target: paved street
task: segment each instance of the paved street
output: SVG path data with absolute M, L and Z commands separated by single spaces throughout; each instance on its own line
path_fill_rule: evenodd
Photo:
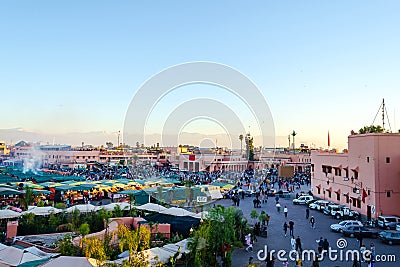
M 317 250 L 317 245 L 316 240 L 321 237 L 327 238 L 332 249 L 337 249 L 336 243 L 339 238 L 343 238 L 341 234 L 332 232 L 328 229 L 330 225 L 338 221 L 317 211 L 310 210 L 310 216 L 314 216 L 316 220 L 316 229 L 312 229 L 308 221 L 305 217 L 306 206 L 292 205 L 292 199 L 280 199 L 282 210 L 285 205 L 288 207 L 288 215 L 287 222 L 292 218 L 294 222 L 294 233 L 295 237 L 300 236 L 303 249 L 310 249 Z M 275 199 L 270 197 L 267 204 L 261 204 L 262 208 L 257 208 L 258 212 L 263 210 L 270 215 L 271 219 L 269 225 L 267 238 L 257 237 L 258 241 L 254 245 L 254 252 L 247 252 L 243 249 L 236 249 L 233 254 L 233 267 L 247 266 L 249 257 L 253 256 L 255 261 L 257 261 L 257 252 L 267 244 L 269 250 L 279 250 L 283 249 L 290 253 L 290 236 L 285 237 L 283 231 L 283 226 L 285 219 L 283 212 L 278 214 L 275 207 Z M 364 239 L 363 243 L 367 245 L 368 249 L 371 241 L 376 245 L 376 255 L 387 255 L 392 254 L 396 256 L 397 262 L 377 262 L 374 266 L 380 266 L 391 267 L 400 266 L 400 250 L 398 245 L 391 246 L 384 244 L 378 239 Z M 250 218 L 250 212 L 254 209 L 252 202 L 253 198 L 248 197 L 240 201 L 240 208 L 251 225 L 256 221 Z M 334 262 L 326 259 L 319 265 L 325 267 L 337 267 L 352 266 L 352 262 L 338 261 Z M 345 258 L 345 253 L 346 249 L 359 249 L 358 241 L 354 238 L 346 238 L 348 244 L 343 253 L 343 258 Z M 226 206 L 231 206 L 233 201 L 225 199 L 217 202 L 216 204 L 220 204 Z M 303 266 L 311 266 L 311 261 L 304 261 Z M 276 261 L 275 266 L 282 266 L 282 262 Z M 289 261 L 289 267 L 294 266 L 294 263 Z M 307 188 L 303 187 L 301 190 L 307 192 Z M 368 266 L 364 262 L 362 266 Z

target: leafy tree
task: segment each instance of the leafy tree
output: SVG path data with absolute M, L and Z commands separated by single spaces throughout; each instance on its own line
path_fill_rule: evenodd
M 65 209 L 66 208 L 66 204 L 64 203 L 56 203 L 55 206 L 55 208 L 60 209 Z
M 299 133 L 296 133 L 293 129 L 293 132 L 291 134 L 293 138 L 293 146 L 294 152 L 296 148 L 295 147 L 295 136 Z
M 145 227 L 140 227 L 134 230 L 129 230 L 125 225 L 120 225 L 118 228 L 119 247 L 122 253 L 126 248 L 129 253 L 128 261 L 121 266 L 128 266 L 143 267 L 148 265 L 146 258 L 142 251 L 150 247 L 150 231 Z
M 95 231 L 100 231 L 106 228 L 109 222 L 109 220 L 112 216 L 112 212 L 110 211 L 106 211 L 103 207 L 101 210 L 95 213 L 94 214 L 95 218 L 96 230 L 92 229 L 92 231 L 97 232 Z
M 73 228 L 74 231 L 77 231 L 78 230 L 81 223 L 81 214 L 79 210 L 78 209 L 74 209 L 71 214 L 71 221 Z
M 135 217 L 136 215 L 136 210 L 132 210 L 132 206 L 135 205 L 135 198 L 134 194 L 131 193 L 129 194 L 128 195 L 130 207 L 129 205 L 129 212 L 130 216 Z
M 236 239 L 240 242 L 244 238 L 244 234 L 246 231 L 247 225 L 247 221 L 243 214 L 242 210 L 238 209 L 233 209 L 232 211 L 234 216 L 235 224 L 234 222 L 236 234 L 235 235 Z
M 104 242 L 97 238 L 85 238 L 81 240 L 83 241 L 84 253 L 87 258 L 92 258 L 96 259 L 97 262 L 96 262 L 98 266 L 101 266 L 104 261 L 108 259 L 108 256 L 104 248 Z
M 34 202 L 34 198 L 33 189 L 29 187 L 25 187 L 25 193 L 24 193 L 22 198 L 21 199 L 21 203 L 24 210 L 27 210 L 29 205 L 30 205 Z
M 234 207 L 225 208 L 225 207 L 219 205 L 209 211 L 207 219 L 202 222 L 199 229 L 194 232 L 193 238 L 189 243 L 189 248 L 191 251 L 191 259 L 189 259 L 196 267 L 205 266 L 214 266 L 217 262 L 218 257 L 221 257 L 225 265 L 223 265 L 228 267 L 232 266 L 232 258 L 231 260 L 232 249 L 226 250 L 227 247 L 233 245 L 237 241 L 236 232 L 236 220 L 235 218 L 237 214 Z
M 180 252 L 181 248 L 179 247 L 176 253 L 172 256 L 171 256 L 169 260 L 171 264 L 171 267 L 175 267 L 176 265 L 177 260 L 180 254 Z
M 90 230 L 90 228 L 89 224 L 85 223 L 81 224 L 79 228 L 79 232 L 80 232 L 83 238 L 88 234 L 89 234 Z
M 119 218 L 117 217 L 121 217 L 123 216 L 123 212 L 120 207 L 121 206 L 117 205 L 113 208 L 115 209 L 113 211 L 114 217 Z
M 72 236 L 70 235 L 65 235 L 63 239 L 59 242 L 59 246 L 58 251 L 59 253 L 60 251 L 61 255 L 68 256 L 77 256 L 78 252 L 77 248 L 73 245 L 72 240 Z
M 250 214 L 250 217 L 255 220 L 256 219 L 260 218 L 259 217 L 259 214 L 258 214 L 257 210 L 252 210 Z
M 261 223 L 263 224 L 261 225 L 265 225 L 265 222 L 267 218 L 267 216 L 265 212 L 266 211 L 261 211 L 261 213 L 260 213 L 258 218 Z
M 372 125 L 370 126 L 365 126 L 359 130 L 358 134 L 375 133 L 381 133 L 385 130 L 379 125 L 376 126 Z
M 48 221 L 49 226 L 53 229 L 56 230 L 57 226 L 60 224 L 60 220 L 54 213 L 50 213 Z

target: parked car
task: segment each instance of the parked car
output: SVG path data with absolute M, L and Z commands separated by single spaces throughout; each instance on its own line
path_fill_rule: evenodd
M 364 238 L 377 238 L 379 234 L 378 231 L 378 230 L 371 228 L 367 228 L 363 226 L 346 226 L 342 231 L 343 235 L 345 236 L 352 237 L 356 237 L 360 236 Z
M 291 193 L 289 191 L 285 190 L 280 190 L 274 194 L 277 195 L 281 198 L 291 198 Z
M 329 204 L 324 208 L 323 213 L 326 215 L 331 215 L 332 210 L 334 209 L 338 209 L 339 207 L 339 205 L 335 204 Z
M 317 199 L 313 199 L 309 201 L 308 200 L 307 205 L 309 205 L 317 201 Z
M 379 233 L 379 238 L 383 241 L 381 242 L 388 243 L 389 245 L 396 244 L 400 244 L 400 232 L 391 230 L 386 230 Z
M 312 201 L 314 199 L 313 196 L 306 195 L 306 196 L 303 195 L 298 198 L 293 200 L 293 204 L 297 205 L 301 205 L 308 204 L 308 202 Z
M 396 216 L 378 216 L 378 226 L 385 229 L 395 229 L 397 224 L 399 224 L 400 222 L 400 218 Z
M 400 233 L 400 224 L 399 222 L 396 226 L 396 231 L 399 231 Z
M 317 200 L 314 202 L 309 204 L 309 208 L 315 210 L 321 211 L 331 202 L 324 200 Z
M 331 231 L 338 232 L 342 232 L 344 228 L 348 227 L 349 226 L 363 226 L 361 222 L 360 221 L 352 220 L 346 220 L 341 222 L 337 224 L 332 224 L 330 227 Z
M 357 212 L 350 209 L 350 207 L 339 205 L 333 204 L 329 204 L 323 209 L 324 214 L 329 215 L 337 219 L 354 219 L 359 218 L 360 214 Z

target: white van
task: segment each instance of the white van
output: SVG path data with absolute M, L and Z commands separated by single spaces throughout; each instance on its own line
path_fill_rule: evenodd
M 400 218 L 396 216 L 378 216 L 378 226 L 385 229 L 395 229 L 397 224 L 400 223 Z
M 314 199 L 313 196 L 305 195 L 303 195 L 298 198 L 293 200 L 293 204 L 307 204 Z

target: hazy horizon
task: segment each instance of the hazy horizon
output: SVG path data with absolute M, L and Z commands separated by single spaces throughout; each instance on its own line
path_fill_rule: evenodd
M 347 137 L 350 133 L 372 123 L 383 98 L 386 100 L 387 114 L 392 132 L 397 132 L 400 123 L 396 99 L 400 99 L 400 82 L 398 75 L 400 68 L 399 1 L 376 2 L 371 0 L 361 1 L 309 2 L 262 1 L 234 3 L 230 1 L 175 2 L 171 1 L 157 3 L 124 1 L 116 3 L 92 1 L 57 2 L 45 0 L 40 2 L 1 1 L 0 6 L 0 81 L 3 114 L 0 129 L 0 138 L 8 142 L 19 139 L 72 144 L 88 143 L 99 144 L 117 139 L 116 133 L 124 130 L 125 119 L 132 100 L 143 84 L 156 74 L 172 66 L 187 62 L 200 61 L 215 62 L 229 66 L 247 76 L 259 89 L 265 102 L 264 108 L 270 110 L 271 118 L 265 114 L 266 122 L 273 124 L 276 146 L 288 146 L 287 137 L 293 130 L 297 132 L 296 144 L 304 143 L 317 147 L 327 147 L 327 134 L 330 133 L 331 147 L 342 149 L 347 147 Z M 221 122 L 209 115 L 205 117 L 200 113 L 177 126 L 177 133 L 187 132 L 210 136 L 207 140 L 185 138 L 193 143 L 213 143 L 213 134 L 222 134 L 230 126 L 235 126 L 232 141 L 222 136 L 219 142 L 237 147 L 240 142 L 236 136 L 239 128 L 258 136 L 257 123 L 263 123 L 264 117 L 254 116 L 254 110 L 261 107 L 247 101 L 247 93 L 236 94 L 216 84 L 182 84 L 151 102 L 151 112 L 145 114 L 149 136 L 162 133 L 164 125 L 176 115 L 177 110 L 189 110 L 194 101 L 208 99 L 202 110 L 207 110 L 213 103 L 226 113 L 235 115 L 235 121 L 230 125 L 230 117 Z M 380 113 L 375 124 L 381 124 Z M 218 108 L 213 114 L 220 115 Z
M 83 141 L 85 145 L 100 146 L 110 142 L 116 145 L 118 138 L 118 134 L 104 131 L 97 131 L 82 133 L 77 132 L 66 134 L 58 134 L 54 135 L 43 133 L 28 131 L 19 128 L 15 129 L 0 129 L 0 141 L 5 141 L 8 145 L 12 143 L 15 144 L 20 141 L 24 141 L 30 143 L 38 143 L 47 144 L 81 146 Z M 232 147 L 230 142 L 223 142 L 228 138 L 222 133 L 209 135 L 205 135 L 200 133 L 188 132 L 182 132 L 180 142 L 173 144 L 162 144 L 160 140 L 161 139 L 159 134 L 153 134 L 149 136 L 145 145 L 150 146 L 159 143 L 164 146 L 192 145 L 202 147 L 215 147 L 215 141 L 217 141 L 217 146 L 236 149 L 240 149 L 241 144 L 238 135 L 236 138 L 232 138 Z M 296 148 L 303 144 L 312 148 L 328 147 L 326 146 L 318 146 L 313 140 L 307 139 L 298 139 L 296 135 Z M 277 148 L 288 147 L 288 136 L 276 136 L 275 139 Z M 341 150 L 348 147 L 330 147 Z M 136 142 L 127 144 L 131 146 L 136 146 Z M 257 141 L 258 136 L 251 136 Z M 255 147 L 258 147 L 257 142 L 254 143 Z M 207 140 L 199 143 L 198 140 Z M 243 147 L 245 147 L 245 142 L 243 139 Z M 124 141 L 122 135 L 120 140 Z M 210 142 L 207 141 L 211 138 Z

